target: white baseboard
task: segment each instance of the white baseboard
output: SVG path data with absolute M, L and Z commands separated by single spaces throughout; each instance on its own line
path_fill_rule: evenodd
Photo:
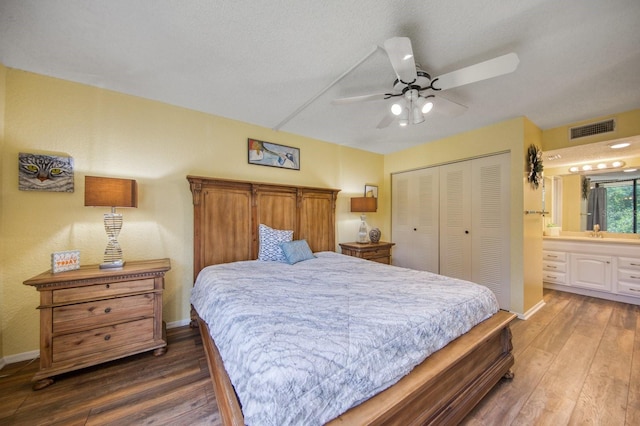
M 31 351 L 13 355 L 9 355 L 4 357 L 0 359 L 0 369 L 9 364 L 33 359 L 38 358 L 40 354 L 38 349 L 34 351 Z
M 546 303 L 542 300 L 535 305 L 523 314 L 521 314 L 517 313 L 518 318 L 523 320 L 527 320 L 528 319 L 543 307 L 544 307 Z
M 166 324 L 167 329 L 170 329 L 184 326 L 189 325 L 191 320 L 189 319 L 184 319 L 179 321 L 171 322 Z

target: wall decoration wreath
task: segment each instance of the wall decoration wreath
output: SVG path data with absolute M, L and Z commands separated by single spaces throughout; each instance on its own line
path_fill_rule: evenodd
M 533 144 L 528 147 L 528 181 L 534 189 L 537 189 L 539 185 L 542 178 L 543 167 L 542 158 L 542 151 L 535 145 Z

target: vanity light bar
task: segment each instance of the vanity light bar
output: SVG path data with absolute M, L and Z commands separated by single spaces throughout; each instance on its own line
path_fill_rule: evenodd
M 594 170 L 599 171 L 603 171 L 622 168 L 626 163 L 622 161 L 614 161 L 610 163 L 604 162 L 600 162 L 592 164 L 585 164 L 581 166 L 573 166 L 569 168 L 569 172 L 574 173 L 588 172 Z

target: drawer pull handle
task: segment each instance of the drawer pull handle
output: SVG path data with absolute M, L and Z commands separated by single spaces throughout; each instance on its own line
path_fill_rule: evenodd
M 104 312 L 108 314 L 109 313 L 111 312 L 111 308 L 110 307 L 106 307 L 108 308 L 105 308 Z
M 630 291 L 636 292 L 640 292 L 640 290 L 638 289 L 633 288 L 629 288 Z
M 631 262 L 630 265 L 631 266 L 640 266 L 640 264 Z
M 547 278 L 557 279 L 557 277 L 555 276 L 547 275 Z
M 106 284 L 106 288 L 109 289 L 110 288 L 110 284 Z
M 106 341 L 110 340 L 111 336 L 108 334 L 104 336 L 104 340 Z
M 555 255 L 548 255 L 548 257 L 552 258 L 556 258 L 559 256 Z
M 557 266 L 549 265 L 546 266 L 549 268 L 557 269 Z
M 635 279 L 640 279 L 640 277 L 631 275 L 630 278 Z

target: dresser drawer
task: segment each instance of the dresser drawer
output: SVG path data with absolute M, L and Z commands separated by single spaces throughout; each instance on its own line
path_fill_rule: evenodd
M 546 282 L 560 284 L 565 284 L 566 282 L 566 274 L 562 272 L 543 271 L 543 281 Z
M 120 347 L 129 346 L 153 340 L 154 332 L 154 318 L 145 319 L 109 326 L 101 327 L 90 330 L 54 337 L 52 342 L 53 350 L 53 362 L 56 363 L 72 360 L 88 355 L 105 353 L 109 351 L 112 352 Z
M 123 295 L 143 291 L 154 290 L 154 279 L 144 279 L 142 280 L 137 280 L 117 282 L 86 286 L 82 286 L 71 288 L 67 288 L 53 291 L 53 303 L 65 303 Z
M 379 258 L 386 257 L 388 258 L 390 255 L 390 249 L 377 249 L 375 250 L 370 250 L 361 252 L 361 257 L 365 259 L 372 260 Z
M 567 259 L 566 252 L 559 252 L 555 251 L 543 250 L 543 260 L 546 261 L 566 262 Z
M 53 333 L 59 334 L 67 332 L 71 330 L 85 329 L 91 329 L 107 323 L 124 322 L 128 320 L 146 317 L 152 317 L 154 313 L 154 303 L 155 293 L 149 293 L 140 295 L 101 300 L 57 307 L 53 309 Z
M 551 272 L 561 272 L 565 273 L 566 271 L 566 263 L 562 262 L 555 262 L 551 261 L 543 260 L 543 270 Z

